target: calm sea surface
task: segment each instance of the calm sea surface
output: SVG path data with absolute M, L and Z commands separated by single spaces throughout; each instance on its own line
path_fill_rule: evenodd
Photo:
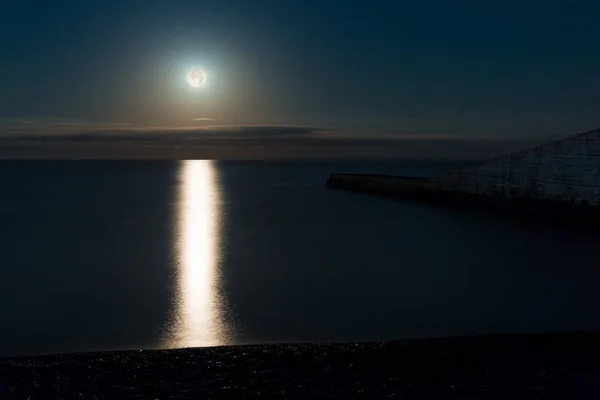
M 323 187 L 329 172 L 375 172 L 422 176 L 434 175 L 458 168 L 465 164 L 310 162 L 88 162 L 0 162 L 0 356 L 75 351 L 196 346 L 293 341 L 370 341 L 422 336 L 514 331 L 600 330 L 600 237 L 483 215 L 333 190 Z

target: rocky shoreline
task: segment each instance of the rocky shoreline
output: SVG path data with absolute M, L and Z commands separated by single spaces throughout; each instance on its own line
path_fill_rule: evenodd
M 600 399 L 600 334 L 584 333 L 555 333 L 551 334 L 497 334 L 478 336 L 419 339 L 357 344 L 273 344 L 186 349 L 101 352 L 25 357 L 0 358 L 0 399 L 115 399 L 120 398 L 163 399 L 237 399 L 265 397 L 278 398 L 304 398 L 437 399 Z

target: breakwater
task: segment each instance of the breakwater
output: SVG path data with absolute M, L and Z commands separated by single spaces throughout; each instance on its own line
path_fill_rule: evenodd
M 358 174 L 331 174 L 326 181 L 327 187 L 388 196 L 400 199 L 514 214 L 519 216 L 539 218 L 581 225 L 600 226 L 600 128 L 553 142 L 531 149 L 497 158 L 474 167 L 431 178 L 405 177 L 388 175 Z

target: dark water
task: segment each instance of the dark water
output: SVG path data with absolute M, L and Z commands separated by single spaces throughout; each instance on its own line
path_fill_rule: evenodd
M 598 330 L 600 326 L 600 250 L 599 237 L 499 218 L 326 189 L 323 184 L 329 172 L 378 172 L 411 175 L 433 175 L 459 167 L 451 164 L 381 163 L 272 163 L 191 161 L 187 162 L 3 162 L 0 166 L 0 355 L 134 348 L 148 348 L 286 341 L 363 341 L 421 336 L 510 331 Z

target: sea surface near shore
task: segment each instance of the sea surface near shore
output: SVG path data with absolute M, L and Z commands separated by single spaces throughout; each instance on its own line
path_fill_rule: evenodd
M 413 176 L 430 176 L 461 168 L 461 163 L 364 162 L 217 162 L 200 160 L 176 162 L 108 161 L 33 161 L 0 163 L 0 266 L 0 356 L 10 356 L 131 349 L 159 349 L 250 344 L 314 342 L 361 342 L 504 332 L 600 331 L 599 236 L 524 223 L 494 216 L 327 189 L 324 183 L 331 172 L 386 173 Z

